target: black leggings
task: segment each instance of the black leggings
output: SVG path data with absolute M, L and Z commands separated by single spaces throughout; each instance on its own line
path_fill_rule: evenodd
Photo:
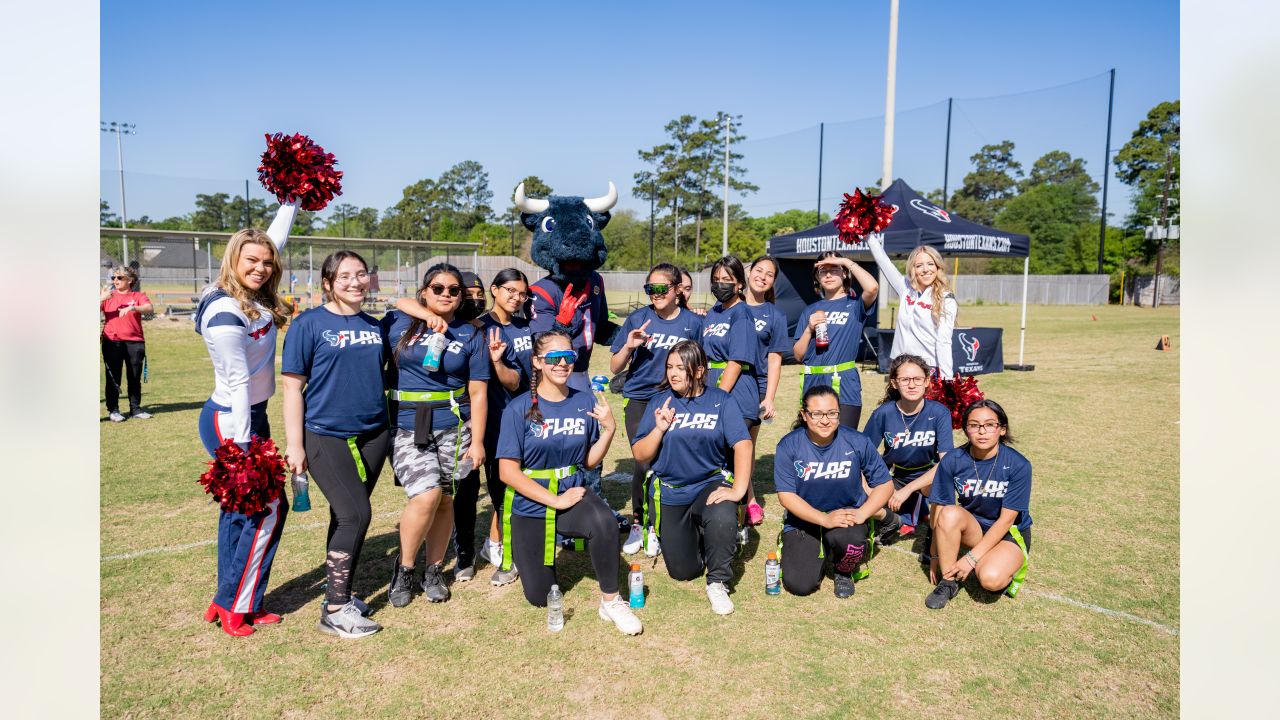
M 141 411 L 141 382 L 143 366 L 145 358 L 145 343 L 141 341 L 115 341 L 102 336 L 101 341 L 102 352 L 106 374 L 105 399 L 108 412 L 118 412 L 120 392 L 127 378 L 128 396 L 131 413 Z M 126 373 L 122 379 L 122 370 Z
M 629 442 L 635 437 L 639 426 L 648 408 L 648 400 L 640 400 L 632 398 L 625 401 L 624 416 L 625 429 Z M 631 486 L 633 515 L 640 518 L 643 514 L 644 496 L 644 484 L 645 476 L 649 468 L 648 464 L 635 460 Z
M 457 568 L 469 567 L 473 564 L 475 555 L 475 529 L 480 482 L 480 469 L 473 469 L 468 475 L 457 482 L 453 501 L 454 515 L 455 548 L 457 555 Z
M 718 482 L 709 482 L 690 505 L 672 505 L 662 503 L 658 530 L 661 550 L 670 576 L 677 580 L 691 580 L 702 575 L 705 569 L 708 583 L 716 582 L 727 583 L 732 579 L 731 562 L 737 546 L 738 504 L 726 500 L 710 506 L 706 504 L 707 497 L 722 484 Z
M 326 603 L 333 605 L 345 604 L 351 600 L 351 584 L 372 516 L 370 498 L 389 451 L 390 437 L 387 427 L 357 435 L 351 439 L 317 434 L 306 429 L 304 446 L 311 475 L 330 504 L 330 520 L 327 539 L 326 568 Z M 352 440 L 363 467 L 358 469 L 353 453 Z M 366 479 L 362 481 L 360 473 L 362 468 Z
M 868 557 L 868 524 L 832 529 L 820 529 L 816 525 L 798 522 L 793 519 L 791 523 L 798 526 L 782 535 L 781 569 L 783 585 L 790 593 L 801 596 L 811 594 L 819 588 L 824 572 L 824 560 L 830 558 L 836 572 L 847 575 L 852 574 Z M 825 558 L 820 557 L 820 537 L 826 551 Z
M 858 406 L 840 403 L 839 406 L 839 416 L 840 424 L 855 430 L 858 429 L 862 407 Z
M 619 549 L 617 543 L 618 532 L 614 513 L 604 501 L 593 493 L 587 492 L 577 504 L 566 510 L 556 512 L 555 531 L 565 537 L 588 539 L 587 547 L 601 591 L 606 594 L 618 593 L 619 587 Z M 543 518 L 531 518 L 513 514 L 511 518 L 511 550 L 527 602 L 538 607 L 544 607 L 551 587 L 557 580 L 554 565 L 545 565 L 546 524 Z

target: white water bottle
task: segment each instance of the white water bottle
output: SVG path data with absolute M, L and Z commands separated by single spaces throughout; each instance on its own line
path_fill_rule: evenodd
M 645 605 L 645 599 L 643 575 L 639 563 L 631 564 L 628 578 L 629 592 L 629 606 L 633 609 L 642 609 Z
M 563 601 L 563 596 L 557 584 L 553 584 L 547 597 L 547 611 L 548 609 L 547 622 L 548 630 L 552 632 L 558 632 L 562 630 L 564 626 Z

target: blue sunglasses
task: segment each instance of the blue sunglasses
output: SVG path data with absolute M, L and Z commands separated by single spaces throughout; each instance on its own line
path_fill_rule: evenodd
M 570 350 L 564 350 L 560 351 L 550 351 L 541 356 L 543 362 L 549 365 L 566 364 L 573 364 L 577 358 L 577 352 Z

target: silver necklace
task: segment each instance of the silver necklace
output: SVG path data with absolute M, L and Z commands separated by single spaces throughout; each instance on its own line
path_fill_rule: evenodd
M 997 467 L 996 459 L 999 451 L 997 446 L 996 452 L 991 456 L 992 466 L 988 476 L 985 481 L 982 481 L 976 461 L 971 452 L 967 453 L 969 455 L 974 471 L 976 480 L 980 481 L 979 485 L 975 487 L 975 491 L 983 486 L 990 481 L 993 477 Z

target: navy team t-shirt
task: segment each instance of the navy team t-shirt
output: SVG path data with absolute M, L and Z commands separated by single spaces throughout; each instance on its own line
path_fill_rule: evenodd
M 649 322 L 645 331 L 650 337 L 646 344 L 633 350 L 628 364 L 628 374 L 623 387 L 623 397 L 638 400 L 648 400 L 658 392 L 658 387 L 665 379 L 665 366 L 670 349 L 679 342 L 687 339 L 698 340 L 702 334 L 703 318 L 692 311 L 681 309 L 671 320 L 663 320 L 652 306 L 646 306 L 630 313 L 615 336 L 611 351 L 616 354 L 625 346 L 628 333 Z
M 777 492 L 795 493 L 816 510 L 824 512 L 845 508 L 858 508 L 868 499 L 861 482 L 864 475 L 869 487 L 875 488 L 891 480 L 889 473 L 871 441 L 863 434 L 845 426 L 839 426 L 831 442 L 824 447 L 811 441 L 804 427 L 789 432 L 777 445 L 774 463 L 775 484 Z M 788 512 L 784 522 L 784 531 L 795 528 Z
M 282 373 L 301 375 L 308 378 L 304 390 L 304 427 L 320 435 L 347 437 L 386 427 L 387 415 L 383 378 L 384 346 L 378 320 L 363 312 L 352 315 L 340 315 L 320 306 L 305 311 L 292 320 L 285 335 L 282 357 Z
M 479 318 L 483 324 L 481 338 L 487 358 L 489 334 L 492 328 L 498 328 L 507 347 L 501 361 L 507 367 L 515 370 L 520 376 L 519 385 L 515 391 L 510 391 L 498 380 L 496 372 L 491 372 L 488 390 L 488 405 L 489 409 L 486 438 L 496 438 L 502 412 L 512 399 L 522 394 L 528 394 L 531 375 L 532 333 L 528 321 L 522 318 L 513 317 L 508 325 L 502 325 L 489 313 Z
M 555 402 L 540 397 L 538 404 L 544 420 L 539 423 L 527 418 L 531 403 L 530 393 L 526 393 L 514 399 L 503 412 L 496 457 L 514 459 L 524 468 L 544 470 L 577 465 L 580 471 L 558 481 L 558 495 L 570 488 L 585 485 L 586 476 L 583 467 L 590 447 L 599 439 L 599 423 L 587 414 L 595 406 L 595 398 L 591 393 L 570 389 L 566 400 Z M 512 513 L 524 517 L 545 518 L 546 507 L 516 492 L 512 504 Z M 533 477 L 535 482 L 547 489 L 550 481 Z
M 703 321 L 703 332 L 701 341 L 709 362 L 737 361 L 745 365 L 731 392 L 745 419 L 754 420 L 759 418 L 760 388 L 758 378 L 762 370 L 764 355 L 754 328 L 754 319 L 743 300 L 726 309 L 719 302 L 708 312 Z M 723 373 L 723 369 L 709 368 L 707 375 L 707 386 L 715 386 Z
M 811 334 L 809 344 L 802 358 L 803 365 L 816 366 L 837 365 L 856 360 L 863 333 L 864 320 L 874 314 L 876 307 L 874 302 L 870 308 L 865 306 L 860 296 L 847 295 L 831 300 L 820 300 L 806 307 L 797 322 L 795 340 L 802 335 L 812 315 L 820 310 L 827 313 L 827 331 L 830 344 L 824 349 L 818 349 L 816 343 L 816 331 Z M 856 367 L 840 373 L 841 383 L 839 403 L 861 407 L 862 403 L 859 373 Z M 803 391 L 815 385 L 834 385 L 831 375 L 803 375 Z
M 788 332 L 786 315 L 774 303 L 765 301 L 759 305 L 746 305 L 753 319 L 755 330 L 761 346 L 762 366 L 757 375 L 760 398 L 764 399 L 767 391 L 768 369 L 768 353 L 784 353 L 792 348 L 793 343 Z
M 938 462 L 939 456 L 952 450 L 954 446 L 950 412 L 944 405 L 932 400 L 925 400 L 921 410 L 909 416 L 900 412 L 895 401 L 886 402 L 874 410 L 862 431 L 874 445 L 884 445 L 883 457 L 893 476 L 901 480 L 913 481 Z
M 1032 524 L 1029 507 L 1032 478 L 1032 465 L 1021 453 L 1006 445 L 1002 445 L 994 458 L 976 462 L 965 447 L 949 453 L 939 463 L 928 500 L 931 505 L 959 505 L 971 513 L 985 532 L 998 520 L 1002 509 L 1007 508 L 1019 511 L 1015 524 L 1022 531 L 1028 530 Z
M 682 398 L 668 389 L 651 398 L 647 411 L 641 421 L 632 445 L 641 440 L 656 429 L 654 414 L 670 397 L 670 407 L 675 410 L 675 418 L 663 437 L 652 469 L 656 479 L 662 483 L 661 503 L 671 505 L 690 505 L 707 483 L 726 480 L 721 470 L 732 470 L 732 446 L 743 440 L 750 440 L 750 435 L 733 398 L 726 391 L 708 386 L 702 394 L 694 398 Z
M 395 348 L 412 323 L 413 318 L 401 312 L 392 310 L 383 319 L 384 339 L 389 357 L 395 361 L 390 374 L 394 388 L 404 391 L 437 391 L 465 389 L 469 380 L 488 381 L 490 374 L 489 357 L 483 332 L 469 323 L 456 319 L 450 323 L 445 334 L 448 341 L 439 370 L 430 371 L 422 365 L 426 355 L 426 342 L 436 333 L 424 327 L 401 351 L 398 358 L 394 357 Z M 432 410 L 432 429 L 437 430 L 457 427 L 458 419 L 452 412 L 447 401 L 440 401 L 444 404 Z M 400 401 L 396 427 L 413 432 L 416 403 Z M 470 418 L 470 401 L 464 397 L 460 410 L 464 421 Z

